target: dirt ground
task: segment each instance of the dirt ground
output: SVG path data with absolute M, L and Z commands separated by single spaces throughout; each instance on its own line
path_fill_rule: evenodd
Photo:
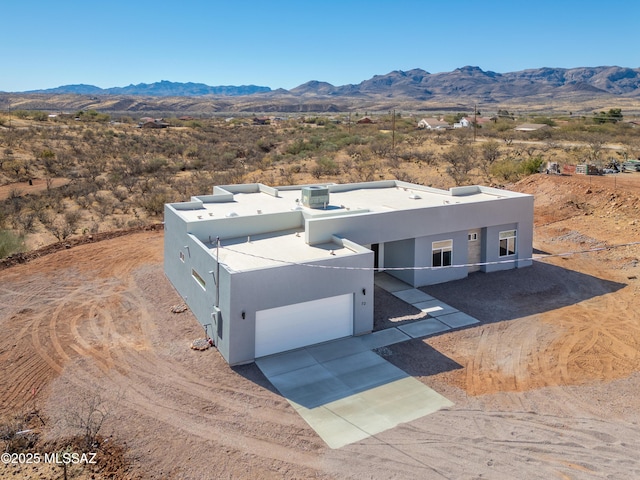
M 537 259 L 531 268 L 489 274 L 475 273 L 464 280 L 422 289 L 482 321 L 478 325 L 381 349 L 379 354 L 454 402 L 454 406 L 337 450 L 329 449 L 273 388 L 254 364 L 231 369 L 214 349 L 196 353 L 188 345 L 203 334 L 190 312 L 171 314 L 171 306 L 182 301 L 162 273 L 162 231 L 149 231 L 73 247 L 0 271 L 0 367 L 0 417 L 27 411 L 41 410 L 46 425 L 35 424 L 44 442 L 72 434 L 68 416 L 78 411 L 81 399 L 99 396 L 111 412 L 101 431 L 108 441 L 123 447 L 128 470 L 120 469 L 114 478 L 175 479 L 227 478 L 232 479 L 387 479 L 640 478 L 640 401 L 637 394 L 640 389 L 640 245 L 615 246 L 640 241 L 640 173 L 610 177 L 532 176 L 511 188 L 536 195 L 534 248 Z M 376 288 L 375 328 L 419 319 L 420 312 Z M 0 478 L 61 478 L 61 468 L 0 466 Z M 107 473 L 73 466 L 72 478 L 108 478 Z
M 47 181 L 44 179 L 33 179 L 30 186 L 29 182 L 16 182 L 6 185 L 0 186 L 0 200 L 3 200 L 9 197 L 12 192 L 16 192 L 20 195 L 26 195 L 30 194 L 41 193 L 49 188 L 56 188 L 69 183 L 69 180 L 64 178 L 52 178 L 49 187 L 47 185 Z

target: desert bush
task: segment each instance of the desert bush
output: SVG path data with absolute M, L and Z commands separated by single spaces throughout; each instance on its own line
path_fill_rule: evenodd
M 25 247 L 24 242 L 24 237 L 21 235 L 9 230 L 0 230 L 0 258 L 4 258 L 14 253 L 24 251 Z
M 164 210 L 164 205 L 173 201 L 172 196 L 168 192 L 164 191 L 156 191 L 141 201 L 142 207 L 146 210 L 149 215 L 156 216 L 163 214 Z
M 58 241 L 63 241 L 75 232 L 71 225 L 69 225 L 64 216 L 57 216 L 50 222 L 45 226 L 49 232 L 55 236 Z
M 520 172 L 524 175 L 529 175 L 539 173 L 542 166 L 544 162 L 543 156 L 536 156 L 527 159 L 521 162 L 519 168 Z
M 38 438 L 38 434 L 29 428 L 31 420 L 34 415 L 39 416 L 38 411 L 27 414 L 22 414 L 13 416 L 0 421 L 0 439 L 4 444 L 4 451 L 7 453 L 19 453 L 31 451 L 36 446 Z
M 292 143 L 288 145 L 285 149 L 285 153 L 292 155 L 298 155 L 304 151 L 308 150 L 308 145 L 305 141 L 301 139 L 297 139 Z
M 73 234 L 78 229 L 78 225 L 82 218 L 81 212 L 77 210 L 67 210 L 64 214 L 64 218 L 70 229 Z
M 114 200 L 106 193 L 102 192 L 98 192 L 95 197 L 96 210 L 100 216 L 101 219 L 103 219 L 107 216 L 112 214 L 114 210 L 115 204 Z
M 22 232 L 27 233 L 33 233 L 35 230 L 35 221 L 37 217 L 37 214 L 33 212 L 23 212 L 14 218 L 14 223 L 16 227 L 20 228 Z
M 447 166 L 446 171 L 452 178 L 457 186 L 462 185 L 469 181 L 469 175 L 471 170 L 476 166 L 475 153 L 472 146 L 465 144 L 458 144 L 441 155 L 443 161 Z
M 406 182 L 411 183 L 419 183 L 417 178 L 413 176 L 407 172 L 403 170 L 392 170 L 391 172 L 392 174 L 397 180 Z
M 17 215 L 20 213 L 26 202 L 22 195 L 22 191 L 16 188 L 11 188 L 9 192 L 8 196 L 4 203 L 4 210 L 9 214 Z
M 67 404 L 63 406 L 62 419 L 66 426 L 77 431 L 82 436 L 84 445 L 81 445 L 88 451 L 93 449 L 100 433 L 104 426 L 105 421 L 111 416 L 116 409 L 122 397 L 122 394 L 116 394 L 114 398 L 105 391 L 96 388 L 95 390 L 82 392 L 68 399 Z
M 261 152 L 267 153 L 271 152 L 275 147 L 275 143 L 272 139 L 263 137 L 259 139 L 256 143 L 256 145 Z
M 429 150 L 420 151 L 414 152 L 413 156 L 413 160 L 417 163 L 424 163 L 427 165 L 433 165 L 436 160 L 436 156 L 433 151 Z
M 518 161 L 511 157 L 497 161 L 491 166 L 490 171 L 491 175 L 503 181 L 511 182 L 517 180 L 520 174 L 519 170 Z
M 379 137 L 370 144 L 370 148 L 373 153 L 379 157 L 383 158 L 387 157 L 391 154 L 392 150 L 392 144 L 390 138 Z
M 318 179 L 323 176 L 338 175 L 340 172 L 340 168 L 338 164 L 331 158 L 323 156 L 317 159 L 314 167 L 312 167 L 311 172 L 314 178 Z

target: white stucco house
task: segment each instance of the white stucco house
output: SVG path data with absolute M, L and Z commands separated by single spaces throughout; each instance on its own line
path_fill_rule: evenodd
M 465 117 L 464 117 L 460 119 L 460 121 L 453 124 L 453 128 L 469 128 L 471 125 L 471 121 Z
M 197 196 L 186 202 L 165 205 L 164 267 L 166 275 L 181 295 L 229 364 L 249 363 L 260 357 L 338 338 L 369 333 L 373 328 L 374 273 L 382 270 L 416 287 L 460 279 L 475 271 L 487 272 L 531 266 L 533 223 L 533 196 L 481 186 L 458 187 L 442 190 L 396 181 L 380 181 L 366 183 L 271 187 L 261 184 L 215 186 L 211 195 Z
M 419 129 L 434 130 L 442 130 L 451 128 L 449 124 L 445 121 L 441 119 L 431 118 L 424 118 L 419 121 L 417 125 Z

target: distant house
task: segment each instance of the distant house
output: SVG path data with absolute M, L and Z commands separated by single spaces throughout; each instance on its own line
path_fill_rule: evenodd
M 358 123 L 356 124 L 372 124 L 375 122 L 369 117 L 364 117 L 356 122 Z
M 258 118 L 260 117 L 254 117 L 253 120 L 253 125 L 269 125 L 270 123 L 270 119 L 267 117 Z
M 443 120 L 439 120 L 435 118 L 422 118 L 418 123 L 418 128 L 422 129 L 433 130 L 440 130 L 449 128 L 449 124 Z
M 550 127 L 546 124 L 525 123 L 518 126 L 514 129 L 515 131 L 528 132 L 536 131 L 544 128 L 548 128 Z
M 155 129 L 166 128 L 171 125 L 163 120 L 165 119 L 155 119 L 148 117 L 142 117 L 138 125 L 139 128 Z
M 162 121 L 154 120 L 155 121 L 147 122 L 141 125 L 141 128 L 154 129 L 159 129 L 166 128 L 170 126 L 168 123 Z

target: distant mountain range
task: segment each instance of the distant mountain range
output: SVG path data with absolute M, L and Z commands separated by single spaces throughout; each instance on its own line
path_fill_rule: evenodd
M 289 90 L 252 85 L 238 86 L 210 86 L 200 83 L 184 83 L 165 81 L 104 89 L 90 85 L 67 85 L 51 89 L 17 93 L 0 93 L 0 108 L 64 109 L 87 108 L 110 111 L 257 112 L 330 112 L 362 109 L 382 111 L 389 108 L 416 110 L 468 108 L 472 104 L 535 106 L 540 109 L 565 105 L 573 109 L 580 104 L 584 111 L 603 108 L 614 103 L 619 107 L 640 109 L 640 69 L 612 66 L 569 68 L 540 68 L 507 73 L 498 73 L 467 65 L 454 71 L 433 74 L 421 69 L 406 71 L 394 71 L 384 75 L 377 75 L 360 83 L 338 86 L 314 80 Z
M 185 83 L 165 81 L 104 89 L 90 85 L 68 85 L 50 89 L 29 91 L 22 93 L 101 95 L 119 95 L 172 97 L 194 97 L 207 95 L 226 96 L 240 96 L 269 93 L 277 95 L 350 97 L 354 96 L 381 95 L 392 97 L 405 97 L 424 101 L 434 96 L 445 97 L 473 96 L 484 101 L 497 101 L 516 96 L 520 97 L 553 93 L 572 94 L 640 96 L 640 69 L 617 67 L 587 67 L 567 69 L 559 68 L 540 68 L 502 74 L 490 71 L 484 71 L 478 67 L 467 66 L 450 72 L 432 74 L 421 69 L 406 71 L 394 71 L 384 75 L 377 75 L 356 85 L 335 86 L 325 82 L 310 81 L 289 91 L 281 89 L 273 91 L 270 87 L 252 85 L 238 86 L 210 86 L 200 83 Z
M 121 87 L 116 87 L 104 89 L 96 86 L 82 84 L 61 86 L 56 88 L 23 92 L 30 94 L 69 94 L 92 95 L 129 95 L 133 96 L 186 97 L 210 95 L 235 96 L 249 95 L 271 91 L 272 88 L 252 85 L 240 86 L 209 86 L 205 84 L 188 82 L 189 83 L 172 82 L 164 80 L 150 84 L 143 83 Z

